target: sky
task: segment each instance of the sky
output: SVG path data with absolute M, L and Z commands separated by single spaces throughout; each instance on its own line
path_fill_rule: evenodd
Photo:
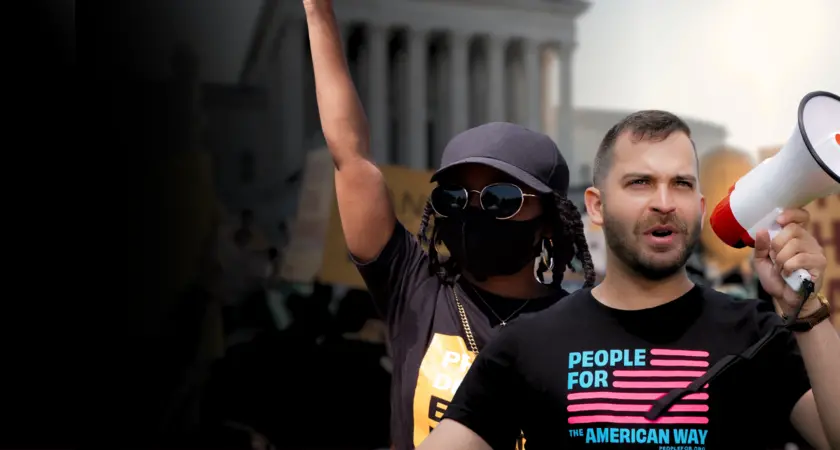
M 840 95 L 840 4 L 833 0 L 595 0 L 589 11 L 579 19 L 578 49 L 575 62 L 575 101 L 578 106 L 625 109 L 662 109 L 723 125 L 729 132 L 728 144 L 749 152 L 765 146 L 781 145 L 789 138 L 796 124 L 796 112 L 802 97 L 811 91 L 824 90 Z
M 840 8 L 834 0 L 592 0 L 592 7 L 578 20 L 578 46 L 574 62 L 574 101 L 576 106 L 622 110 L 663 109 L 682 115 L 723 125 L 729 132 L 728 144 L 752 153 L 761 147 L 784 144 L 794 129 L 798 104 L 804 95 L 814 90 L 826 90 L 840 95 Z M 203 34 L 195 39 L 195 48 L 202 61 L 202 73 L 208 81 L 233 83 L 237 81 L 261 0 L 190 0 L 177 2 L 182 14 L 189 14 Z

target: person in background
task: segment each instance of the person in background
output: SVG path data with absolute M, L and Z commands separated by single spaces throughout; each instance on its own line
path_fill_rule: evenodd
M 223 271 L 220 283 L 224 302 L 225 334 L 229 336 L 252 325 L 253 320 L 244 318 L 248 313 L 247 309 L 264 303 L 266 279 L 268 245 L 255 226 L 253 210 L 245 209 L 241 212 L 239 225 L 233 230 L 225 228 L 219 246 L 220 259 Z M 246 329 L 244 335 L 240 333 L 239 338 L 249 333 Z
M 329 309 L 333 296 L 333 292 L 331 286 L 316 284 L 310 296 L 302 296 L 298 294 L 290 294 L 286 302 L 286 306 L 292 318 L 290 326 L 282 332 L 300 348 L 309 348 L 319 344 L 334 330 L 334 319 Z
M 510 326 L 478 356 L 437 427 L 419 449 L 454 450 L 509 449 L 523 430 L 529 449 L 631 448 L 657 450 L 670 446 L 702 447 L 708 450 L 743 448 L 759 449 L 778 448 L 788 441 L 784 426 L 789 422 L 808 443 L 819 449 L 840 448 L 840 339 L 831 325 L 827 300 L 819 293 L 827 262 L 823 248 L 807 230 L 808 211 L 800 209 L 787 210 L 777 218 L 782 230 L 772 241 L 765 229 L 756 237 L 754 265 L 762 286 L 778 306 L 778 313 L 759 300 L 738 299 L 692 282 L 686 273 L 686 261 L 699 240 L 706 203 L 698 188 L 698 159 L 688 126 L 679 117 L 664 111 L 641 111 L 628 116 L 608 131 L 596 155 L 593 185 L 585 193 L 588 216 L 604 230 L 608 250 L 606 276 L 597 287 L 577 291 L 551 309 Z M 808 270 L 816 286 L 813 293 L 795 293 L 781 277 L 800 269 Z M 791 329 L 781 329 L 792 315 Z M 795 308 L 805 299 L 801 312 Z
M 324 433 L 310 433 L 305 431 L 311 424 L 313 417 L 329 416 L 329 410 L 336 405 L 327 393 L 331 391 L 330 384 L 336 380 L 323 379 L 327 375 L 335 377 L 337 372 L 325 373 L 326 363 L 323 350 L 318 343 L 319 338 L 327 334 L 332 324 L 327 306 L 332 296 L 329 286 L 316 285 L 311 296 L 290 295 L 288 300 L 293 319 L 291 326 L 283 331 L 274 328 L 270 312 L 256 307 L 242 317 L 243 330 L 251 329 L 248 338 L 230 342 L 224 358 L 216 362 L 205 394 L 203 416 L 203 422 L 210 436 L 226 423 L 232 422 L 246 425 L 262 434 L 278 449 L 295 449 L 318 448 Z
M 317 401 L 331 405 L 320 412 L 319 419 L 331 432 L 320 434 L 318 442 L 309 442 L 322 449 L 351 450 L 373 450 L 390 445 L 390 386 L 391 376 L 388 370 L 385 323 L 380 319 L 368 292 L 360 290 L 350 290 L 340 302 L 336 316 L 334 331 L 320 345 L 320 369 L 317 373 L 320 380 L 317 384 L 324 387 L 318 392 Z M 364 414 L 359 414 L 359 405 L 364 405 Z
M 391 396 L 391 435 L 394 449 L 410 449 L 421 442 L 436 425 L 476 355 L 506 326 L 523 314 L 541 311 L 568 295 L 561 287 L 564 272 L 576 256 L 582 263 L 587 287 L 593 284 L 595 275 L 579 212 L 567 196 L 570 170 L 555 144 L 548 136 L 511 123 L 489 123 L 463 132 L 453 138 L 444 151 L 441 167 L 431 180 L 437 183 L 426 205 L 419 234 L 415 236 L 398 222 L 383 175 L 371 159 L 368 125 L 346 63 L 339 29 L 330 0 L 304 0 L 322 131 L 335 165 L 335 183 L 339 214 L 347 246 L 385 322 L 394 363 Z M 452 255 L 443 259 L 435 246 L 443 243 Z
M 270 247 L 268 250 L 268 262 L 265 275 L 268 280 L 275 278 L 279 273 L 280 268 L 279 265 L 280 261 L 278 251 L 276 247 Z
M 244 209 L 241 213 L 240 218 L 241 222 L 239 228 L 235 231 L 234 238 L 235 243 L 241 248 L 247 247 L 253 236 L 253 230 L 252 230 L 254 219 L 253 211 L 249 209 Z
M 279 245 L 281 249 L 285 248 L 288 243 L 289 239 L 289 232 L 287 222 L 283 221 L 278 224 L 279 240 Z

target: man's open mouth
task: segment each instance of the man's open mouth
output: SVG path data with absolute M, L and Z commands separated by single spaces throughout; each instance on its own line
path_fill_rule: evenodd
M 658 226 L 650 228 L 646 233 L 659 238 L 667 237 L 676 232 L 674 228 L 670 226 Z

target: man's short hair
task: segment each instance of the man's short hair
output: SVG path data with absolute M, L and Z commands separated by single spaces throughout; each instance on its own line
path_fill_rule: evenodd
M 691 132 L 689 126 L 676 115 L 666 111 L 656 110 L 643 110 L 628 115 L 610 129 L 603 138 L 596 154 L 593 173 L 593 185 L 597 187 L 601 186 L 611 167 L 613 150 L 618 137 L 626 131 L 630 132 L 633 139 L 638 142 L 643 140 L 656 141 L 666 140 L 673 132 L 683 132 L 691 139 Z M 695 146 L 695 157 L 697 156 Z

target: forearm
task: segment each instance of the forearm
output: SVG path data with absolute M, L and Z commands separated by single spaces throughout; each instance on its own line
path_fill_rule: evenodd
M 368 157 L 369 137 L 368 124 L 345 59 L 340 31 L 330 2 L 318 2 L 305 8 L 307 20 L 320 120 L 325 139 L 338 169 L 346 162 Z
M 455 421 L 450 419 L 444 419 L 419 446 L 416 450 L 435 450 L 446 449 L 469 450 L 491 450 L 491 447 L 479 436 L 474 431 Z
M 828 319 L 824 320 L 808 332 L 800 333 L 794 333 L 805 364 L 822 426 L 828 440 L 832 444 L 832 448 L 840 448 L 840 391 L 840 337 Z

